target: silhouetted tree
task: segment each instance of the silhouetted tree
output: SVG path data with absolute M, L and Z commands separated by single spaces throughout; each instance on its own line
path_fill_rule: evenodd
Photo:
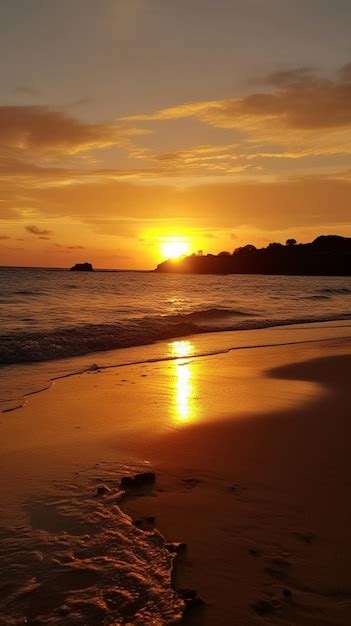
M 291 246 L 293 246 L 297 244 L 297 243 L 296 239 L 292 238 L 286 240 L 286 245 L 290 247 Z
M 219 257 L 230 256 L 231 256 L 230 252 L 226 251 L 221 251 L 218 255 Z
M 233 253 L 233 255 L 238 254 L 244 254 L 251 253 L 257 251 L 257 249 L 254 245 L 250 244 L 247 244 L 247 245 L 235 249 Z
M 269 243 L 268 247 L 265 249 L 272 251 L 272 250 L 276 250 L 280 249 L 284 247 L 283 244 L 276 242 L 271 242 L 273 243 Z

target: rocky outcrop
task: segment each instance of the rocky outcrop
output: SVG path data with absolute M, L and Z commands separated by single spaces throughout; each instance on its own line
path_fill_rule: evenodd
M 93 271 L 93 267 L 91 263 L 86 262 L 84 263 L 77 263 L 73 266 L 71 267 L 70 271 L 89 271 L 89 272 Z

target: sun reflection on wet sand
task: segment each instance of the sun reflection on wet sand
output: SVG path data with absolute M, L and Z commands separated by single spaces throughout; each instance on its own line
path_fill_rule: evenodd
M 192 362 L 187 360 L 194 352 L 194 346 L 189 340 L 182 340 L 180 341 L 175 341 L 169 344 L 171 354 L 179 359 L 174 362 L 175 374 L 174 417 L 177 422 L 186 422 L 193 421 L 195 417 L 194 388 L 193 366 Z

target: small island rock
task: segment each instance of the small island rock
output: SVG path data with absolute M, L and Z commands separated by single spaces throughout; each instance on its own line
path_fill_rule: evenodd
M 71 267 L 70 271 L 89 271 L 89 272 L 93 271 L 93 267 L 91 263 L 86 262 L 84 263 L 77 263 L 73 266 Z

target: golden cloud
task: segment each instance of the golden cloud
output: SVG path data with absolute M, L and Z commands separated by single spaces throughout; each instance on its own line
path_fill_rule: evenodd
M 13 209 L 16 220 L 28 225 L 29 214 L 33 224 L 63 219 L 67 224 L 74 221 L 87 224 L 94 230 L 108 235 L 133 236 L 148 223 L 182 224 L 194 228 L 200 227 L 209 230 L 213 228 L 234 228 L 247 224 L 268 230 L 296 225 L 301 226 L 330 223 L 332 205 L 332 223 L 349 223 L 349 209 L 351 202 L 351 181 L 343 173 L 341 178 L 315 177 L 265 182 L 255 180 L 247 181 L 210 182 L 183 187 L 174 185 L 113 180 L 99 182 L 86 180 L 72 185 L 31 186 L 15 189 L 2 204 L 1 217 L 6 216 L 6 209 Z
M 127 128 L 118 124 L 87 123 L 69 116 L 60 111 L 56 111 L 40 106 L 0 106 L 0 142 L 2 151 L 6 150 L 14 150 L 22 152 L 74 154 L 98 148 L 102 148 L 114 145 L 122 145 L 128 137 L 149 132 L 134 128 Z
M 321 78 L 309 68 L 300 68 L 272 73 L 265 77 L 264 82 L 267 90 L 237 98 L 185 103 L 146 114 L 134 115 L 123 119 L 130 121 L 158 121 L 194 118 L 213 127 L 239 130 L 243 133 L 239 150 L 235 150 L 227 161 L 221 156 L 221 164 L 208 166 L 202 165 L 207 169 L 221 169 L 228 172 L 232 171 L 233 155 L 237 161 L 236 168 L 241 164 L 245 170 L 245 161 L 255 158 L 285 158 L 290 159 L 320 155 L 330 155 L 347 154 L 351 153 L 351 63 L 339 69 L 334 79 Z M 183 153 L 183 162 L 189 161 L 188 155 Z M 266 144 L 270 144 L 270 151 L 265 148 Z
M 239 98 L 231 98 L 219 100 L 186 103 L 173 107 L 162 109 L 152 113 L 129 116 L 122 119 L 129 120 L 169 120 L 194 117 L 213 125 L 224 128 L 230 128 L 249 129 L 256 126 L 258 121 L 267 120 L 282 128 L 305 130 L 314 129 L 330 129 L 351 126 L 351 64 L 342 67 L 335 80 L 320 78 L 305 68 L 297 68 L 289 71 L 272 73 L 266 78 L 266 82 L 278 87 L 275 91 L 255 93 Z

